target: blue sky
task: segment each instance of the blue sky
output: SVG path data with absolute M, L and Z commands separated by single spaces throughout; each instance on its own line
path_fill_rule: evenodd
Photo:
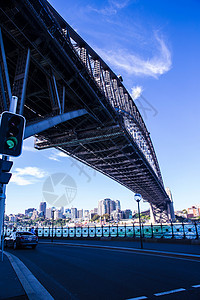
M 149 131 L 156 151 L 165 185 L 171 189 L 174 199 L 175 209 L 182 209 L 195 204 L 200 204 L 200 190 L 199 186 L 200 168 L 199 156 L 200 140 L 199 134 L 200 130 L 199 114 L 200 110 L 200 91 L 199 87 L 200 69 L 200 62 L 199 58 L 200 48 L 199 32 L 200 24 L 199 12 L 200 8 L 200 2 L 196 0 L 185 1 L 181 0 L 172 1 L 168 0 L 120 0 L 97 1 L 89 0 L 82 1 L 78 0 L 51 0 L 50 2 L 53 6 L 76 31 L 93 47 L 115 72 L 123 77 L 125 86 L 134 97 L 136 92 L 143 94 L 141 98 L 134 100 L 139 107 Z M 41 151 L 33 150 L 33 138 L 25 141 L 23 153 L 19 158 L 14 159 L 13 178 L 7 189 L 6 212 L 11 213 L 23 212 L 25 208 L 30 207 L 38 208 L 40 201 L 44 200 L 43 185 L 46 179 L 52 174 L 61 172 L 70 175 L 75 181 L 77 188 L 77 194 L 70 206 L 87 209 L 97 207 L 98 200 L 107 197 L 120 200 L 123 209 L 127 208 L 136 209 L 136 204 L 133 199 L 133 193 L 111 180 L 87 167 L 83 166 L 53 149 Z M 142 202 L 142 209 L 146 209 L 148 205 Z

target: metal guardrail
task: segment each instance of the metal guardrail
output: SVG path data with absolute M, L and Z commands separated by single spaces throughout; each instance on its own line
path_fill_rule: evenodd
M 101 226 L 96 226 L 68 227 L 53 227 L 53 237 L 62 238 L 83 238 L 118 237 L 125 238 L 123 237 L 136 238 L 140 237 L 140 230 L 139 225 L 133 225 L 131 226 L 125 226 L 121 225 L 111 226 L 107 225 Z M 148 238 L 183 239 L 200 239 L 200 223 L 185 224 L 185 223 L 174 223 L 170 224 L 142 225 L 142 235 L 144 238 Z M 38 237 L 45 238 L 52 237 L 52 227 L 38 227 Z M 5 235 L 8 236 L 12 231 L 11 229 L 5 227 Z M 25 231 L 30 229 L 30 227 L 18 227 L 17 230 Z

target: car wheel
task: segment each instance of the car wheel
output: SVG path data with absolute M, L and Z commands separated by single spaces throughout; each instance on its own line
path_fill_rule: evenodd
M 35 249 L 37 245 L 32 245 L 32 249 Z
M 17 248 L 17 244 L 15 240 L 13 243 L 13 249 L 16 250 Z

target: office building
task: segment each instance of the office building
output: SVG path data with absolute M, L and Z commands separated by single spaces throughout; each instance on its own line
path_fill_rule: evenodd
M 81 210 L 77 210 L 77 217 L 80 219 L 84 218 L 83 217 L 83 209 L 79 209 Z
M 73 219 L 77 219 L 77 208 L 71 208 L 71 218 Z
M 52 208 L 47 208 L 46 211 L 46 218 L 48 219 L 52 219 Z
M 40 212 L 42 216 L 46 217 L 46 202 L 40 202 L 39 211 Z
M 89 210 L 84 210 L 84 216 L 85 220 L 87 218 L 89 218 Z
M 61 219 L 62 219 L 63 215 L 62 211 L 60 210 L 55 210 L 54 213 L 54 220 Z
M 103 200 L 99 200 L 98 205 L 98 214 L 101 216 L 105 214 L 109 214 L 110 215 L 113 211 L 118 210 L 120 210 L 120 201 L 118 200 L 112 200 L 108 198 L 107 198 Z

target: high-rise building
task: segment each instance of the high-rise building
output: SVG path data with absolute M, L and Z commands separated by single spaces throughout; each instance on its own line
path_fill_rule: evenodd
M 77 219 L 77 208 L 71 208 L 71 218 L 73 219 Z
M 89 218 L 89 210 L 84 210 L 84 218 Z
M 114 200 L 115 204 L 115 210 L 121 210 L 121 208 L 120 201 L 118 200 Z
M 62 210 L 55 210 L 54 214 L 54 218 L 55 220 L 60 219 L 62 219 L 63 215 L 64 214 L 60 211 Z
M 112 212 L 112 211 L 120 209 L 120 201 L 118 200 L 112 200 L 108 198 L 107 198 L 103 200 L 99 200 L 98 205 L 98 214 L 101 216 L 105 214 L 109 214 L 109 216 Z
M 46 217 L 47 219 L 51 219 L 52 217 L 52 208 L 47 208 L 46 211 Z
M 81 219 L 82 217 L 83 219 L 83 209 L 79 209 L 81 210 L 77 210 L 77 217 Z
M 40 202 L 39 211 L 45 218 L 46 216 L 46 202 Z

